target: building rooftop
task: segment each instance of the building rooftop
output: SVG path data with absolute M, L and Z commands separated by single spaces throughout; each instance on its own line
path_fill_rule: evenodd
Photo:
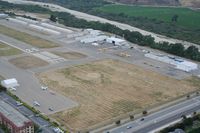
M 0 101 L 0 113 L 2 113 L 5 117 L 11 121 L 18 127 L 19 127 L 23 126 L 25 122 L 29 122 L 31 121 L 15 109 L 8 104 L 1 100 Z
M 17 80 L 13 78 L 14 79 L 8 79 L 2 81 L 6 84 L 18 83 L 17 82 Z

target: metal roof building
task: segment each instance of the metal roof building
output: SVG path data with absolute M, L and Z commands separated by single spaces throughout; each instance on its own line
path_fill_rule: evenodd
M 10 79 L 8 79 L 1 81 L 1 85 L 6 88 L 8 89 L 9 88 L 15 87 L 19 86 L 18 81 L 14 78 Z
M 3 13 L 0 13 L 0 19 L 4 19 L 8 17 L 8 15 Z
M 114 37 L 110 37 L 105 40 L 109 43 L 113 43 L 114 45 L 121 46 L 127 45 L 127 42 L 123 39 L 118 38 Z
M 170 64 L 175 66 L 175 68 L 183 71 L 188 72 L 198 69 L 198 64 L 192 62 L 179 58 L 172 56 L 152 53 L 148 53 L 144 55 L 146 56 L 144 57 L 146 57 L 160 61 L 166 63 Z
M 33 133 L 34 131 L 34 127 L 32 121 L 27 118 L 11 106 L 3 101 L 1 99 L 0 101 L 0 123 L 5 125 L 10 129 L 11 133 L 21 133 L 19 132 L 28 133 Z

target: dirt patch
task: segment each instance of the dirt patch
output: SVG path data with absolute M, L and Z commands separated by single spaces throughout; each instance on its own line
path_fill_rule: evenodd
M 22 57 L 18 57 L 10 60 L 8 61 L 17 67 L 23 69 L 28 69 L 32 68 L 45 66 L 49 64 L 48 63 L 38 58 L 31 56 L 26 56 Z
M 81 105 L 77 108 L 57 113 L 51 116 L 57 120 L 63 125 L 67 127 L 68 126 L 77 130 L 87 128 L 87 127 L 123 114 L 131 111 L 135 112 L 142 111 L 143 109 L 153 105 L 161 103 L 180 96 L 195 90 L 197 88 L 196 85 L 192 84 L 187 80 L 178 80 L 162 75 L 158 73 L 143 69 L 137 66 L 130 64 L 108 59 L 94 62 L 87 64 L 64 69 L 45 72 L 40 74 L 39 76 L 42 82 L 52 88 L 56 91 L 78 102 Z
M 55 54 L 62 57 L 66 59 L 78 59 L 85 58 L 88 56 L 86 55 L 81 53 L 75 52 L 54 52 L 54 54 Z

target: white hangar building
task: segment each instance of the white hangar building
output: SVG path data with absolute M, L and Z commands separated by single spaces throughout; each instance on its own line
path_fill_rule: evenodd
M 7 88 L 11 88 L 19 86 L 18 81 L 14 78 L 10 79 L 8 79 L 1 81 L 1 85 L 6 88 L 9 89 Z
M 110 37 L 106 39 L 106 42 L 111 43 L 117 46 L 122 46 L 127 45 L 127 44 L 126 40 L 125 40 L 118 38 L 114 37 Z
M 182 59 L 172 56 L 163 55 L 159 54 L 149 53 L 144 55 L 146 56 L 144 57 L 146 57 L 156 60 L 166 63 L 170 64 L 175 66 L 175 68 L 183 71 L 188 72 L 198 69 L 198 64 Z

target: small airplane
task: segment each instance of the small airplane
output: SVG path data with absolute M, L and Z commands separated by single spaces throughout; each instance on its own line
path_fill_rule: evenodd
M 42 91 L 43 90 L 47 90 L 49 88 L 45 86 L 41 86 Z
M 16 88 L 12 87 L 9 89 L 12 91 L 16 91 Z
M 34 106 L 40 106 L 40 104 L 36 101 L 33 102 Z

